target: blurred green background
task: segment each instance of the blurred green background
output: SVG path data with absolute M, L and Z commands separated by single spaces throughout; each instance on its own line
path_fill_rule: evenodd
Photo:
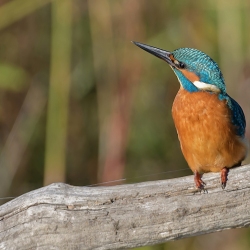
M 188 0 L 184 1 L 168 0 L 149 1 L 141 0 L 0 0 L 0 7 L 0 197 L 17 196 L 34 189 L 58 181 L 81 186 L 107 182 L 111 185 L 172 178 L 192 174 L 182 155 L 171 115 L 171 107 L 179 86 L 177 79 L 167 64 L 134 46 L 130 41 L 134 40 L 171 51 L 180 47 L 193 47 L 205 52 L 218 62 L 226 80 L 228 93 L 240 103 L 245 113 L 249 125 L 250 121 L 250 2 L 241 0 L 214 0 L 202 1 Z M 250 231 L 246 229 L 237 229 L 141 248 L 145 250 L 181 249 L 185 250 L 204 249 L 250 249 Z M 250 130 L 248 125 L 246 136 L 250 138 Z

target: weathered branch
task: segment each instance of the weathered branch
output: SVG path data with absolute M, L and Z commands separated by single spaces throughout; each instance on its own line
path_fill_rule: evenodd
M 224 192 L 220 186 L 220 173 L 205 174 L 203 179 L 207 184 L 207 193 L 194 193 L 193 176 L 167 180 L 109 187 L 75 187 L 60 183 L 51 185 L 25 194 L 5 204 L 0 207 L 0 249 L 7 249 L 120 249 L 160 243 L 166 241 L 238 227 L 248 227 L 250 223 L 250 165 L 230 170 L 228 178 L 228 184 Z

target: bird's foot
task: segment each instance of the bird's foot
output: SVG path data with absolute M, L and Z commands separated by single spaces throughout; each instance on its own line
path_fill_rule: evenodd
M 197 188 L 199 192 L 203 191 L 204 193 L 208 191 L 205 189 L 205 187 L 206 184 L 201 178 L 202 175 L 197 172 L 198 171 L 195 171 L 194 176 L 194 181 Z
M 221 171 L 221 185 L 222 189 L 225 189 L 227 181 L 227 178 L 229 170 L 228 168 L 224 167 Z

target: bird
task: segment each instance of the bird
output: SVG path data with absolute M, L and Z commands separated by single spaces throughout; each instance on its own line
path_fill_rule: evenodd
M 246 122 L 243 110 L 237 102 L 227 94 L 225 82 L 223 75 L 217 63 L 205 53 L 199 50 L 192 48 L 179 48 L 171 52 L 155 47 L 138 42 L 132 41 L 135 45 L 166 62 L 174 72 L 180 84 L 180 87 L 172 105 L 172 115 L 180 143 L 181 150 L 190 168 L 194 174 L 194 182 L 197 189 L 204 192 L 206 183 L 202 179 L 203 173 L 214 172 L 221 172 L 221 188 L 225 189 L 227 182 L 229 169 L 233 167 L 240 166 L 242 162 L 246 157 L 248 152 L 249 144 L 245 136 Z

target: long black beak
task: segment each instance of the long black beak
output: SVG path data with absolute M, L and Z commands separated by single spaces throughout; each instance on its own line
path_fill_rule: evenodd
M 175 67 L 175 65 L 170 58 L 171 52 L 167 51 L 151 46 L 137 42 L 133 41 L 132 42 L 139 47 L 144 50 L 161 59 L 162 59 L 167 62 L 170 66 Z

